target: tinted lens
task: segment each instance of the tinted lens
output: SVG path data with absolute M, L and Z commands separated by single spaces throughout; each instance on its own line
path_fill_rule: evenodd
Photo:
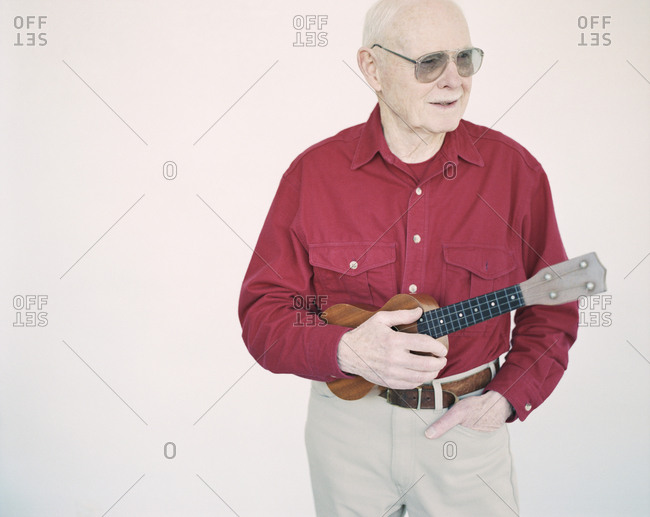
M 450 58 L 449 53 L 441 51 L 426 55 L 419 59 L 416 65 L 416 79 L 420 82 L 426 83 L 435 81 L 443 72 Z M 459 75 L 463 77 L 468 77 L 478 72 L 482 63 L 483 55 L 483 50 L 476 48 L 472 48 L 459 51 L 455 56 L 455 60 Z
M 418 64 L 416 66 L 416 79 L 421 82 L 431 82 L 441 75 L 448 61 L 449 57 L 446 52 L 437 52 L 424 56 L 418 60 Z
M 474 48 L 471 49 L 463 50 L 458 53 L 456 59 L 456 64 L 460 76 L 467 77 L 473 75 L 478 71 L 482 63 L 483 53 L 480 49 Z

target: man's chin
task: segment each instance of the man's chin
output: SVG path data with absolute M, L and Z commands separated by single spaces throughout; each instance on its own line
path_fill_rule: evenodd
M 428 132 L 435 133 L 440 133 L 442 134 L 456 130 L 460 122 L 460 118 L 455 118 L 448 121 L 443 121 L 437 120 L 425 125 L 424 127 Z

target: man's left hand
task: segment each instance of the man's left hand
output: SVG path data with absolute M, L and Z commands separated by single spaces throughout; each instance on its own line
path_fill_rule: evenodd
M 488 432 L 499 429 L 511 415 L 513 410 L 507 399 L 497 392 L 489 391 L 479 396 L 471 396 L 457 402 L 440 418 L 425 431 L 426 437 L 430 439 L 438 438 L 455 426 L 460 425 L 476 430 Z

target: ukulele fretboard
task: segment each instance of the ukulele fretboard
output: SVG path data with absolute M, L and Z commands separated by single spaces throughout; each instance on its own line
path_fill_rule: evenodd
M 525 306 L 519 285 L 515 285 L 507 288 L 489 293 L 454 304 L 426 312 L 417 322 L 418 333 L 427 334 L 435 338 L 441 337 L 501 315 Z

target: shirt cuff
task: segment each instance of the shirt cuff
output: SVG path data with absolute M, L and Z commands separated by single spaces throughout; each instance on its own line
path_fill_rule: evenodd
M 335 325 L 328 325 L 321 328 L 321 332 L 319 332 L 319 345 L 309 347 L 309 359 L 312 366 L 313 378 L 324 382 L 328 382 L 337 379 L 355 377 L 346 373 L 341 370 L 337 360 L 339 343 L 343 335 L 352 329 Z
M 535 409 L 540 405 L 543 400 L 539 393 L 535 392 L 539 390 L 528 383 L 524 375 L 524 371 L 517 366 L 513 365 L 506 366 L 507 362 L 502 367 L 492 381 L 485 388 L 486 391 L 496 391 L 506 398 L 510 404 L 514 409 L 514 413 L 508 418 L 507 422 L 512 422 L 518 419 L 523 422 L 530 414 Z

